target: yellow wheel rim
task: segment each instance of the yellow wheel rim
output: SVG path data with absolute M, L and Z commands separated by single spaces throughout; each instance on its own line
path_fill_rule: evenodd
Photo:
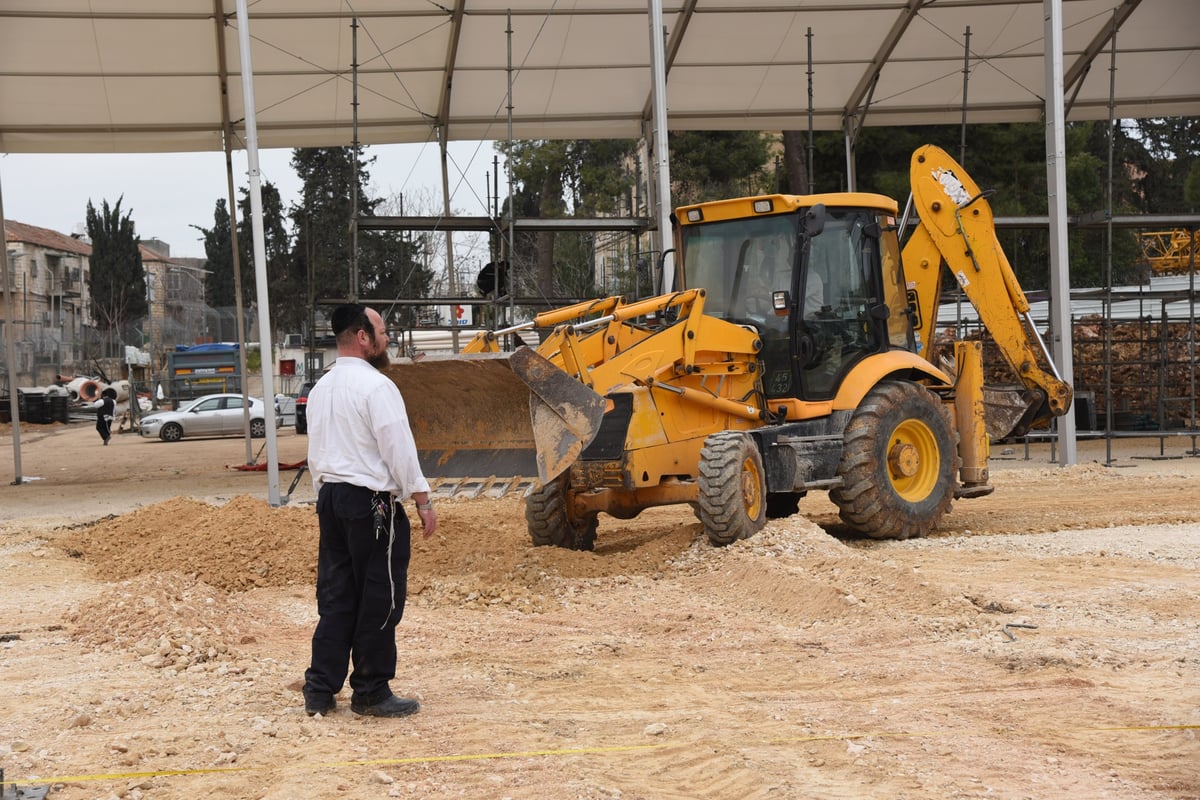
M 918 419 L 910 419 L 901 423 L 892 434 L 886 457 L 888 478 L 895 492 L 907 502 L 921 502 L 929 496 L 938 482 L 941 458 L 935 435 L 928 425 Z
M 762 478 L 761 469 L 757 461 L 752 457 L 748 456 L 743 460 L 741 472 L 741 486 L 742 496 L 745 512 L 750 519 L 757 519 L 761 513 L 764 500 L 762 489 Z

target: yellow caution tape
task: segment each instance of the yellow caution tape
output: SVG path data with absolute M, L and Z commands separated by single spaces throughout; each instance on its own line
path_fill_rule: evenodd
M 654 744 L 620 745 L 504 752 L 355 760 L 291 765 L 292 769 L 301 768 L 315 770 L 334 768 L 373 766 L 391 766 L 561 756 L 594 755 L 649 751 L 687 745 L 679 742 L 664 742 Z M 239 766 L 57 776 L 45 776 L 33 779 L 6 780 L 0 786 L 40 785 L 196 775 L 262 771 L 278 769 L 279 765 Z M 843 741 L 871 738 L 935 738 L 945 736 L 981 735 L 1015 732 L 1011 730 L 990 729 L 985 731 L 953 730 L 934 732 L 896 732 L 882 731 L 807 735 L 766 740 L 760 745 L 779 745 L 823 741 Z M 1200 730 L 1200 725 L 1156 725 L 1065 729 L 1059 732 L 1088 733 L 1127 732 L 1154 732 Z

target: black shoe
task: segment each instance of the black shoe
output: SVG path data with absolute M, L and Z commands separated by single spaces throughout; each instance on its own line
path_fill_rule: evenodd
M 352 702 L 351 711 L 360 715 L 382 717 L 403 717 L 417 713 L 420 707 L 417 701 L 405 698 L 392 696 L 373 704 L 361 704 Z
M 333 696 L 328 694 L 318 695 L 305 695 L 305 711 L 307 715 L 314 716 L 319 714 L 323 716 L 327 715 L 333 711 L 336 707 L 336 700 Z

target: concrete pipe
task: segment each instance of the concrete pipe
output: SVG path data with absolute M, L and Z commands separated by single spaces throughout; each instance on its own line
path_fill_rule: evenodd
M 117 393 L 116 402 L 120 403 L 129 399 L 131 391 L 131 385 L 128 380 L 122 379 L 114 382 L 110 385 Z
M 82 377 L 76 377 L 67 382 L 66 387 L 68 391 L 68 395 L 71 401 L 78 401 L 80 398 L 80 389 L 89 379 Z
M 88 379 L 84 381 L 79 388 L 79 399 L 86 402 L 94 402 L 100 398 L 104 385 L 97 381 Z

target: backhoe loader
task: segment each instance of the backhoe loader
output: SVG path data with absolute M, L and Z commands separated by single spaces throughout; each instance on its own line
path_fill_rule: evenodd
M 1017 435 L 1068 410 L 1073 392 L 1055 369 L 996 235 L 988 199 L 953 159 L 937 147 L 925 146 L 911 160 L 912 201 L 919 219 L 902 252 L 898 202 L 877 194 L 766 195 L 683 206 L 675 213 L 676 291 L 631 303 L 614 296 L 545 312 L 526 325 L 481 334 L 464 349 L 474 354 L 396 364 L 388 370 L 404 394 L 426 474 L 444 491 L 526 492 L 526 520 L 533 544 L 592 550 L 601 512 L 624 520 L 656 505 L 690 503 L 711 542 L 720 545 L 753 535 L 769 519 L 794 514 L 807 491 L 827 490 L 846 525 L 870 537 L 903 539 L 928 534 L 955 500 L 988 494 L 989 417 L 996 417 L 984 386 L 981 344 L 956 341 L 953 365 L 931 362 L 943 268 L 950 271 L 1013 369 L 1021 388 L 1007 393 L 1008 417 L 994 426 Z M 543 335 L 537 346 L 499 352 L 506 337 Z

